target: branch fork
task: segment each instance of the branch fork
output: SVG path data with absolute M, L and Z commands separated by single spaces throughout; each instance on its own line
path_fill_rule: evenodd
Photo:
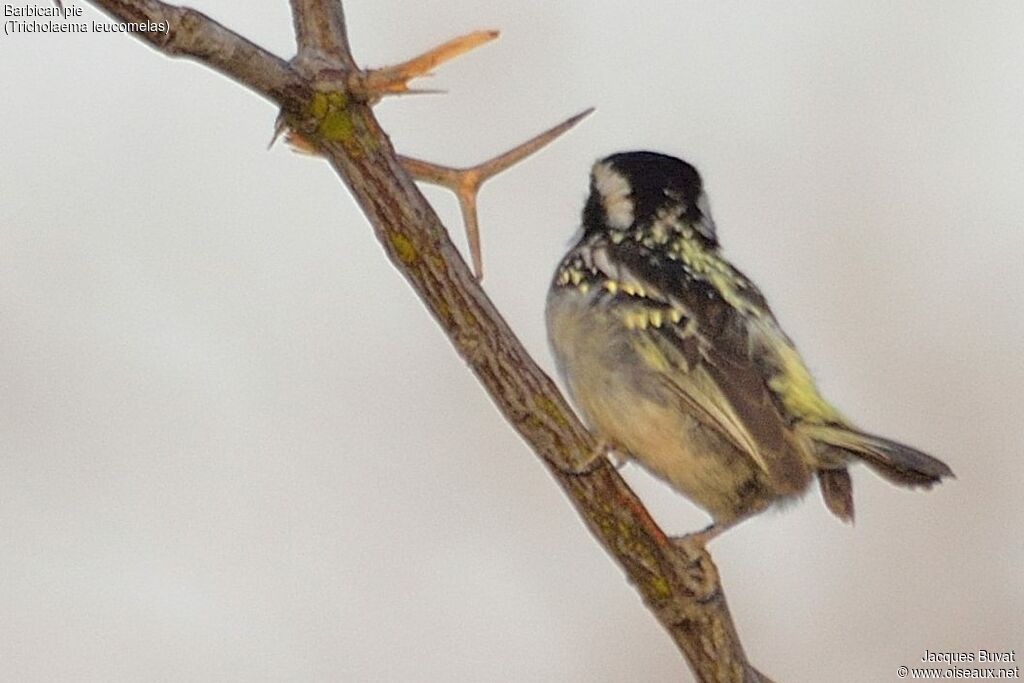
M 404 168 L 417 180 L 445 187 L 455 193 L 460 206 L 474 273 L 478 281 L 483 279 L 483 261 L 477 207 L 477 198 L 483 183 L 547 145 L 595 110 L 591 107 L 507 151 L 474 166 L 462 168 L 442 165 L 404 156 L 398 156 Z M 437 93 L 437 90 L 410 89 L 409 81 L 427 75 L 437 66 L 497 38 L 500 32 L 494 30 L 481 30 L 459 36 L 400 64 L 374 69 L 353 71 L 347 79 L 348 94 L 372 106 L 388 95 Z M 282 117 L 278 119 L 273 142 L 286 127 L 291 129 L 286 135 L 286 142 L 298 151 L 317 155 L 317 147 L 311 138 L 323 133 L 325 129 L 346 133 L 347 125 L 345 117 L 335 115 L 333 123 L 325 118 L 326 107 L 320 106 L 312 122 L 288 122 Z M 338 95 L 332 94 L 333 101 L 338 100 Z M 330 73 L 322 68 L 320 74 Z

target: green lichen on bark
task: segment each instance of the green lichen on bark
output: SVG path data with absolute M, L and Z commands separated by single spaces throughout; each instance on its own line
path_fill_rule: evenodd
M 350 145 L 355 132 L 355 126 L 349 99 L 345 94 L 339 91 L 314 93 L 308 104 L 307 113 L 317 122 L 316 133 L 319 138 Z

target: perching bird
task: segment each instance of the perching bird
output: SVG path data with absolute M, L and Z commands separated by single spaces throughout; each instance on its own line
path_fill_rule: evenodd
M 559 370 L 579 411 L 602 442 L 602 451 L 634 458 L 712 515 L 713 525 L 698 535 L 703 543 L 727 528 L 773 504 L 803 493 L 816 475 L 826 505 L 840 520 L 853 521 L 854 509 L 848 464 L 860 461 L 897 485 L 927 488 L 953 473 L 945 463 L 910 447 L 858 430 L 822 397 L 794 345 L 780 327 L 758 288 L 722 256 L 701 179 L 694 167 L 678 158 L 650 152 L 628 152 L 612 155 L 593 165 L 581 236 L 559 264 L 548 294 L 546 316 L 549 338 Z

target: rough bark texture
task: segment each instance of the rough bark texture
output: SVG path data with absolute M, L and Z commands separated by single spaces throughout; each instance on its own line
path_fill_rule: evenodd
M 479 285 L 449 238 L 447 231 L 406 172 L 357 85 L 361 81 L 348 47 L 341 4 L 336 0 L 292 0 L 299 51 L 295 59 L 287 63 L 199 13 L 149 0 L 90 0 L 121 21 L 169 21 L 169 32 L 137 35 L 164 53 L 195 58 L 278 104 L 287 123 L 311 140 L 355 196 L 392 263 L 408 280 L 510 423 L 546 464 L 595 537 L 617 561 L 654 615 L 672 636 L 700 682 L 748 682 L 769 681 L 747 662 L 712 560 L 703 549 L 684 549 L 666 538 L 634 494 L 604 458 L 588 471 L 577 473 L 598 445 L 572 412 L 554 384 L 532 360 Z

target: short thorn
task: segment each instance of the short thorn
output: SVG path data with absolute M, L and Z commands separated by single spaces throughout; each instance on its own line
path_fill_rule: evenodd
M 374 102 L 386 95 L 402 94 L 412 92 L 407 85 L 410 80 L 429 74 L 435 67 L 498 37 L 500 33 L 496 30 L 479 30 L 452 39 L 400 64 L 365 71 L 359 74 L 358 84 L 368 101 Z

